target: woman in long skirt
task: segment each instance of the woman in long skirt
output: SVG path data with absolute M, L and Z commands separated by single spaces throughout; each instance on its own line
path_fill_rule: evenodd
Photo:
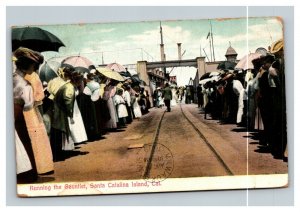
M 177 105 L 177 99 L 176 90 L 174 87 L 171 89 L 172 93 L 172 99 L 170 105 L 173 107 Z
M 36 157 L 36 163 L 38 171 L 41 174 L 53 171 L 54 167 L 50 142 L 46 128 L 44 122 L 42 115 L 41 115 L 39 106 L 42 106 L 42 101 L 44 97 L 43 87 L 41 82 L 37 73 L 33 72 L 32 74 L 25 74 L 25 78 L 31 85 L 33 89 L 34 105 L 32 109 L 24 112 L 24 117 L 26 121 L 26 124 L 28 128 L 28 132 L 32 142 L 32 146 Z
M 41 82 L 38 76 L 35 72 L 43 61 L 43 56 L 39 53 L 26 48 L 19 48 L 14 52 L 14 56 L 17 58 L 16 65 L 17 69 L 13 76 L 14 90 L 15 126 L 16 130 L 23 145 L 29 157 L 33 169 L 35 173 L 42 174 L 48 173 L 54 171 L 54 166 L 52 158 L 52 154 L 49 140 L 43 120 L 39 110 L 38 106 L 42 104 L 42 99 L 44 98 L 43 87 Z M 36 178 L 36 174 L 32 174 L 33 178 Z
M 99 98 L 99 88 L 100 88 L 99 84 L 93 81 L 92 80 L 90 74 L 88 74 L 87 79 L 87 83 L 85 87 L 84 88 L 83 93 L 79 94 L 78 98 L 78 104 L 82 115 L 83 121 L 87 135 L 87 136 L 90 141 L 95 140 L 101 135 L 99 129 L 99 122 L 97 119 L 96 105 L 95 103 Z M 98 96 L 97 93 L 97 89 L 98 91 Z
M 17 133 L 15 129 L 15 137 L 16 153 L 16 157 L 17 165 L 16 163 L 17 169 L 17 174 L 23 173 L 33 169 L 29 159 L 28 155 Z
M 118 128 L 117 127 L 118 118 L 115 106 L 112 98 L 115 94 L 116 90 L 116 86 L 114 85 L 108 85 L 107 87 L 106 85 L 105 91 L 103 97 L 103 99 L 107 101 L 107 105 L 109 110 L 109 113 L 111 118 L 106 122 L 104 126 L 106 129 L 110 129 L 114 130 Z
M 37 179 L 36 178 L 32 178 L 32 173 L 34 173 L 33 167 L 32 166 L 28 155 L 25 148 L 16 131 L 15 129 L 15 137 L 16 157 L 16 165 L 17 171 L 16 169 L 17 177 L 17 183 L 26 183 L 33 182 Z
M 133 111 L 135 118 L 139 119 L 142 115 L 141 111 L 140 106 L 138 103 L 138 99 L 139 95 L 137 92 L 136 94 L 131 96 L 131 102 L 133 107 Z
M 118 91 L 117 89 L 117 94 L 113 97 L 114 105 L 116 106 L 119 122 L 119 126 L 121 127 L 125 126 L 126 122 L 126 118 L 128 117 L 128 112 L 127 110 L 125 101 L 123 97 L 122 98 L 123 92 L 123 90 L 119 89 Z
M 87 135 L 83 121 L 83 119 L 77 103 L 77 102 L 76 98 L 74 101 L 73 116 L 74 124 L 71 123 L 71 118 L 68 118 L 69 125 L 70 129 L 70 133 L 71 137 L 75 144 L 78 143 L 80 143 L 88 140 Z M 77 89 L 75 92 L 75 96 L 78 96 L 79 93 Z
M 75 97 L 75 86 L 80 83 L 81 79 L 81 75 L 73 71 L 73 68 L 65 67 L 64 70 L 64 75 L 67 83 L 60 87 L 55 95 L 54 100 L 54 108 L 51 125 L 51 142 L 53 153 L 54 160 L 58 161 L 59 160 L 63 160 L 65 157 L 63 150 L 74 150 L 74 142 L 71 136 L 68 117 L 70 120 L 70 124 L 75 124 L 73 117 L 73 113 Z

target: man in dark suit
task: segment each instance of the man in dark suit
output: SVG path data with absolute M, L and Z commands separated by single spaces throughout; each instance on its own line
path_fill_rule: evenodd
M 167 107 L 167 111 L 170 112 L 171 110 L 170 106 L 170 102 L 172 99 L 172 94 L 171 87 L 170 89 L 168 82 L 167 84 L 166 82 L 165 87 L 163 91 L 163 96 L 165 104 Z

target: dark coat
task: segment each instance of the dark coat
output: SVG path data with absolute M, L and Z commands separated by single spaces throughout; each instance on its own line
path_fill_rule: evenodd
M 163 96 L 164 100 L 172 100 L 172 92 L 170 87 L 166 87 L 165 89 L 164 87 L 162 94 L 163 92 Z

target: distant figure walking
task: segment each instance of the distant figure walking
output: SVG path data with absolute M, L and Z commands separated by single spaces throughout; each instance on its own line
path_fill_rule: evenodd
M 197 95 L 198 103 L 198 107 L 201 108 L 203 107 L 203 102 L 204 104 L 203 99 L 202 86 L 199 84 L 197 87 Z
M 162 92 L 160 88 L 159 88 L 157 92 L 157 107 L 159 108 L 163 108 L 161 107 L 165 104 L 164 103 L 162 95 Z
M 168 82 L 167 84 L 166 82 L 165 87 L 163 90 L 163 96 L 165 104 L 167 108 L 168 113 L 169 112 L 171 111 L 170 102 L 172 99 L 172 92 L 171 87 L 170 89 Z

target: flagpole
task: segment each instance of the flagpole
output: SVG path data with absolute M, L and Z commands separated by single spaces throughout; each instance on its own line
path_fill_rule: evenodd
M 211 60 L 209 61 L 212 61 L 212 52 L 211 39 L 210 33 L 209 31 L 209 36 L 210 50 L 210 56 Z
M 212 25 L 210 20 L 211 31 L 210 35 L 211 33 L 212 44 L 213 54 L 214 62 L 215 60 L 215 56 L 214 47 L 213 38 Z
M 210 62 L 209 58 L 206 53 L 204 48 L 203 47 L 204 54 L 205 52 L 206 57 L 208 60 L 208 62 Z

